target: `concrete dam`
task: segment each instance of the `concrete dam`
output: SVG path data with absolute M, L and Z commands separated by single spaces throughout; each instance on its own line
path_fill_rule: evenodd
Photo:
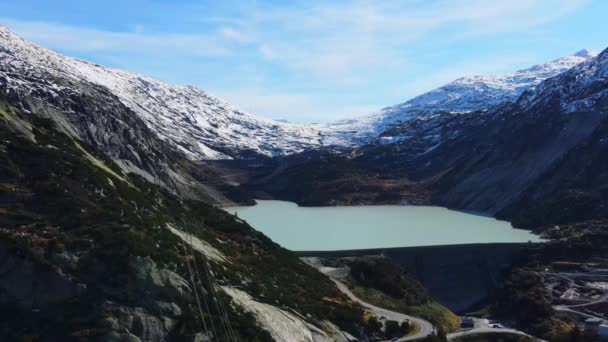
M 390 248 L 340 251 L 296 252 L 300 256 L 315 256 L 325 258 L 335 258 L 370 255 L 383 255 L 392 259 L 397 263 L 407 272 L 415 276 L 431 293 L 434 298 L 443 305 L 458 313 L 463 313 L 488 299 L 501 285 L 509 269 L 528 256 L 535 247 L 534 243 L 490 243 L 486 244 L 472 244 Z

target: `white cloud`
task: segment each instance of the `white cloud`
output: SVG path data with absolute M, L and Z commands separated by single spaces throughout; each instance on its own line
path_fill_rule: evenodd
M 232 89 L 220 90 L 217 95 L 245 111 L 250 112 L 263 117 L 274 119 L 286 119 L 293 122 L 327 122 L 339 119 L 348 118 L 355 116 L 362 116 L 378 109 L 380 105 L 348 106 L 335 106 L 335 99 L 331 96 L 318 96 L 306 94 L 300 94 L 277 92 L 271 92 L 258 88 L 244 88 L 242 89 Z
M 219 26 L 216 32 L 197 34 L 150 33 L 143 30 L 143 26 L 137 24 L 133 32 L 116 32 L 74 27 L 51 23 L 2 20 L 19 33 L 44 45 L 68 51 L 108 51 L 115 54 L 130 53 L 141 55 L 171 54 L 199 57 L 214 57 L 232 54 L 234 48 L 246 49 L 253 47 L 261 58 L 289 68 L 296 72 L 341 84 L 365 84 L 369 74 L 398 72 L 407 69 L 410 63 L 410 51 L 416 51 L 416 44 L 438 30 L 444 29 L 442 40 L 472 35 L 483 35 L 501 32 L 524 32 L 564 16 L 583 6 L 588 0 L 513 0 L 507 1 L 461 0 L 408 1 L 390 0 L 379 2 L 359 0 L 338 3 L 309 1 L 274 7 L 255 2 L 237 7 L 229 18 L 213 17 L 213 22 Z M 239 48 L 229 43 L 239 43 Z
M 224 17 L 217 13 L 203 15 L 193 10 L 192 17 L 203 18 L 204 33 L 195 32 L 197 27 L 191 27 L 192 33 L 156 32 L 139 24 L 133 26 L 131 31 L 117 32 L 52 23 L 0 19 L 1 23 L 5 24 L 18 33 L 46 47 L 82 55 L 103 56 L 104 61 L 112 60 L 117 67 L 132 67 L 136 62 L 138 71 L 156 75 L 167 75 L 165 79 L 180 79 L 171 75 L 189 68 L 200 82 L 187 77 L 191 83 L 202 84 L 213 78 L 226 80 L 220 87 L 225 88 L 231 82 L 238 85 L 235 89 L 218 92 L 232 102 L 255 114 L 275 118 L 306 118 L 316 120 L 343 118 L 393 104 L 389 101 L 380 105 L 349 106 L 358 91 L 363 91 L 386 80 L 392 83 L 381 90 L 402 101 L 465 75 L 500 72 L 533 61 L 530 55 L 488 56 L 421 73 L 413 73 L 419 66 L 420 60 L 428 56 L 428 44 L 439 53 L 443 53 L 446 45 L 456 45 L 465 39 L 499 33 L 528 32 L 569 14 L 583 6 L 588 0 L 520 0 L 498 1 L 476 0 L 407 0 L 323 2 L 311 0 L 272 6 L 257 1 L 235 4 Z M 349 96 L 335 95 L 334 99 L 326 93 L 344 90 L 351 92 Z M 420 45 L 427 45 L 425 57 L 418 55 Z M 259 58 L 267 62 L 260 69 Z M 270 84 L 279 91 L 262 87 Z M 125 56 L 131 57 L 131 61 L 125 64 Z M 217 69 L 208 72 L 206 66 Z
M 260 55 L 266 60 L 272 60 L 276 58 L 276 56 L 273 50 L 269 46 L 265 45 L 261 45 L 259 48 Z
M 133 29 L 134 33 L 139 34 L 143 34 L 145 29 L 144 25 L 140 24 L 136 24 Z
M 227 27 L 221 29 L 221 32 L 224 38 L 230 41 L 232 41 L 243 44 L 248 43 L 251 41 L 246 35 L 239 31 L 233 28 Z
M 474 35 L 484 35 L 502 32 L 524 32 L 564 16 L 584 5 L 587 0 L 513 0 L 509 1 L 457 0 L 415 1 L 356 1 L 337 4 L 333 3 L 316 3 L 290 6 L 285 8 L 246 8 L 247 14 L 242 17 L 238 25 L 248 32 L 254 41 L 260 42 L 265 48 L 260 48 L 262 56 L 268 57 L 262 50 L 272 46 L 272 59 L 278 63 L 308 73 L 312 73 L 318 77 L 340 83 L 361 81 L 361 75 L 372 69 L 379 71 L 403 70 L 408 62 L 407 48 L 415 49 L 415 43 L 440 29 L 455 28 L 444 33 L 446 39 Z
M 514 71 L 522 68 L 531 66 L 535 59 L 527 55 L 515 54 L 506 56 L 492 57 L 482 57 L 463 62 L 452 64 L 446 67 L 440 68 L 430 73 L 426 74 L 424 78 L 419 80 L 406 81 L 403 85 L 393 90 L 401 97 L 394 104 L 404 102 L 416 96 L 437 88 L 462 77 L 495 74 Z
M 218 38 L 212 35 L 164 33 L 144 33 L 142 25 L 136 25 L 133 32 L 116 32 L 69 26 L 54 23 L 13 20 L 4 18 L 0 22 L 19 34 L 46 47 L 67 51 L 90 52 L 109 52 L 115 54 L 126 54 L 130 53 L 142 56 L 175 55 L 198 57 L 213 57 L 230 55 L 230 50 L 223 45 Z

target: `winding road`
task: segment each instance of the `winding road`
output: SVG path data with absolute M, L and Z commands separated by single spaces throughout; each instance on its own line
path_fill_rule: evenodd
M 436 332 L 432 324 L 424 319 L 396 312 L 378 307 L 363 301 L 354 295 L 346 285 L 335 279 L 331 278 L 341 292 L 348 296 L 352 300 L 372 311 L 379 316 L 383 316 L 390 320 L 401 321 L 407 320 L 421 328 L 415 334 L 403 337 L 395 341 L 411 341 L 424 338 Z M 453 332 L 447 335 L 447 339 L 450 340 L 466 336 L 482 334 L 509 334 L 529 337 L 538 340 L 532 336 L 516 329 L 506 328 L 495 328 L 486 324 L 476 324 L 475 328 L 469 330 Z
M 384 317 L 387 319 L 399 322 L 406 320 L 420 328 L 414 334 L 402 337 L 393 341 L 411 341 L 421 339 L 436 333 L 435 327 L 429 322 L 421 318 L 408 315 L 382 308 L 366 302 L 357 297 L 345 284 L 336 279 L 344 276 L 349 273 L 347 268 L 343 268 L 325 267 L 318 257 L 309 257 L 300 259 L 324 274 L 336 284 L 337 288 L 351 300 L 359 304 L 373 312 L 379 317 Z M 478 319 L 475 323 L 475 327 L 471 329 L 454 332 L 447 335 L 447 340 L 453 340 L 465 336 L 480 334 L 498 333 L 499 334 L 512 334 L 522 336 L 527 336 L 539 341 L 545 342 L 521 331 L 509 328 L 495 328 L 488 324 L 487 322 L 483 323 L 484 320 Z
M 423 319 L 400 313 L 378 307 L 364 301 L 355 296 L 346 285 L 337 280 L 329 278 L 335 283 L 339 290 L 349 297 L 352 301 L 356 302 L 370 310 L 380 317 L 384 316 L 388 319 L 400 322 L 403 321 L 408 320 L 413 324 L 417 325 L 419 329 L 415 334 L 406 336 L 398 339 L 395 341 L 410 341 L 426 337 L 434 333 L 435 329 L 431 323 Z
M 578 310 L 590 306 L 606 303 L 608 302 L 608 290 L 600 288 L 593 287 L 586 285 L 578 285 L 574 278 L 584 279 L 588 281 L 593 280 L 605 282 L 608 280 L 605 269 L 598 269 L 587 272 L 540 272 L 532 270 L 526 270 L 541 277 L 545 283 L 548 291 L 553 300 L 553 289 L 559 284 L 556 282 L 551 282 L 547 281 L 547 277 L 557 278 L 567 282 L 570 287 L 585 290 L 589 290 L 602 293 L 602 295 L 595 299 L 587 298 L 585 302 L 574 304 L 567 304 L 553 305 L 553 309 L 557 311 L 570 313 L 577 315 L 585 319 L 590 318 L 595 318 L 604 320 L 604 317 L 601 317 Z

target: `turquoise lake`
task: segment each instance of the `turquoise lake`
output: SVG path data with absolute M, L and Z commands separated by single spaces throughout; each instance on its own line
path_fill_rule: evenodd
M 255 228 L 286 248 L 295 251 L 316 251 L 418 246 L 477 243 L 542 241 L 539 237 L 525 230 L 514 229 L 509 222 L 497 220 L 493 218 L 455 211 L 440 207 L 384 205 L 376 206 L 324 207 L 299 207 L 295 203 L 270 200 L 258 200 L 256 206 L 223 208 L 228 212 L 236 214 Z

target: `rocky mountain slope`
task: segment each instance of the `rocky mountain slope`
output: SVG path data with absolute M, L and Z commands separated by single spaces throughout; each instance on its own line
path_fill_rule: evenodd
M 0 323 L 0 339 L 4 341 L 207 341 L 346 341 L 344 336 L 371 336 L 379 333 L 378 326 L 367 326 L 361 308 L 341 295 L 330 280 L 237 218 L 204 202 L 182 199 L 133 173 L 127 174 L 100 150 L 57 129 L 55 122 L 33 111 L 23 112 L 2 94 L 0 100 Z
M 539 84 L 536 88 L 526 91 L 515 103 L 502 105 L 488 110 L 463 114 L 439 113 L 431 119 L 418 118 L 383 134 L 411 134 L 407 138 L 394 144 L 384 145 L 379 141 L 360 150 L 358 155 L 376 168 L 386 168 L 418 180 L 439 177 L 433 182 L 434 202 L 452 207 L 489 213 L 528 218 L 528 224 L 546 224 L 579 211 L 578 219 L 589 217 L 591 209 L 595 217 L 605 216 L 603 194 L 605 165 L 602 152 L 607 115 L 608 87 L 607 78 L 608 50 L 597 56 Z M 557 215 L 547 215 L 545 207 L 549 202 Z M 580 211 L 586 205 L 594 207 Z M 540 210 L 532 220 L 534 210 Z
M 592 52 L 583 50 L 574 55 L 505 75 L 481 76 L 460 79 L 401 104 L 386 108 L 368 117 L 326 125 L 300 125 L 264 119 L 241 111 L 229 104 L 195 87 L 170 85 L 151 78 L 126 71 L 113 69 L 65 56 L 38 46 L 19 37 L 6 28 L 0 25 L 0 86 L 7 91 L 55 105 L 61 110 L 75 110 L 53 102 L 64 97 L 66 92 L 81 93 L 84 84 L 104 90 L 136 115 L 155 136 L 192 160 L 244 158 L 262 155 L 267 156 L 285 155 L 323 147 L 354 147 L 369 142 L 394 125 L 416 118 L 442 112 L 462 113 L 491 107 L 495 105 L 515 100 L 524 90 L 532 88 L 546 78 L 553 76 L 593 56 Z M 384 135 L 384 142 L 395 141 L 403 137 L 388 137 Z
M 69 58 L 33 45 L 0 27 L 0 323 L 0 336 L 13 340 L 45 338 L 50 341 L 93 339 L 116 341 L 207 340 L 206 336 L 253 341 L 280 340 L 317 341 L 344 340 L 348 335 L 381 337 L 377 325 L 368 324 L 360 307 L 343 298 L 331 282 L 242 221 L 210 205 L 248 199 L 250 194 L 288 199 L 311 205 L 390 203 L 437 204 L 460 209 L 484 212 L 512 220 L 515 225 L 541 229 L 590 221 L 599 230 L 604 230 L 608 221 L 608 186 L 606 137 L 608 133 L 608 50 L 593 58 L 588 51 L 505 76 L 462 79 L 406 103 L 388 109 L 366 121 L 342 123 L 328 127 L 291 125 L 260 119 L 241 112 L 195 88 L 172 86 L 138 75 Z M 317 149 L 323 145 L 355 146 L 347 154 Z M 231 159 L 220 163 L 201 159 Z M 210 300 L 210 307 L 203 306 L 204 295 Z
M 432 120 L 433 115 L 442 112 L 458 114 L 487 109 L 506 103 L 515 101 L 525 91 L 533 88 L 546 79 L 557 75 L 590 58 L 595 56 L 594 52 L 587 50 L 582 50 L 571 56 L 566 56 L 544 64 L 537 65 L 511 73 L 500 75 L 491 75 L 467 77 L 460 78 L 446 85 L 425 93 L 403 103 L 385 108 L 366 117 L 338 122 L 330 125 L 331 133 L 325 139 L 326 143 L 350 145 L 358 145 L 368 143 L 382 134 L 384 143 L 389 143 L 404 139 L 408 135 L 399 135 L 391 136 L 382 133 L 388 130 L 394 125 L 403 124 L 411 120 L 422 118 Z
M 345 341 L 353 337 L 387 339 L 377 322 L 372 324 L 359 305 L 342 296 L 331 281 L 237 218 L 212 205 L 247 198 L 224 168 L 198 159 L 258 156 L 289 153 L 303 148 L 285 138 L 277 149 L 265 132 L 296 135 L 302 130 L 298 125 L 266 126 L 268 122 L 230 109 L 197 89 L 165 86 L 156 81 L 67 58 L 24 41 L 4 28 L 0 28 L 0 318 L 0 339 L 56 341 L 100 340 L 107 341 Z M 176 118 L 176 108 L 205 112 L 205 119 L 218 120 L 203 135 L 218 145 L 218 151 L 203 144 L 197 152 L 180 139 L 197 135 L 183 132 L 194 126 L 187 118 L 172 126 L 155 126 Z M 204 106 L 189 102 L 191 95 L 205 101 Z M 163 108 L 156 106 L 155 92 L 160 91 Z M 319 144 L 306 135 L 306 143 Z M 253 133 L 242 135 L 242 128 Z
M 285 158 L 280 168 L 272 169 L 272 178 L 258 178 L 250 184 L 254 189 L 280 195 L 307 204 L 345 203 L 351 191 L 342 186 L 337 190 L 330 186 L 342 183 L 356 188 L 362 203 L 375 203 L 366 201 L 384 192 L 395 179 L 409 186 L 394 193 L 393 203 L 418 198 L 424 203 L 444 205 L 453 208 L 482 212 L 516 220 L 516 224 L 530 227 L 560 222 L 570 222 L 587 218 L 606 218 L 608 214 L 605 210 L 605 159 L 603 151 L 606 121 L 608 50 L 599 55 L 541 83 L 525 92 L 513 103 L 505 103 L 487 109 L 465 113 L 439 112 L 426 116 L 420 116 L 392 126 L 378 138 L 346 155 L 329 157 L 308 155 L 308 163 L 298 163 L 296 156 Z M 291 186 L 289 180 L 298 174 L 306 175 L 300 183 Z M 371 187 L 352 180 L 367 179 L 379 186 Z M 333 196 L 317 197 L 317 203 L 309 200 L 314 193 L 325 193 Z M 384 140 L 399 136 L 398 140 L 388 143 Z
M 170 85 L 135 73 L 103 67 L 99 65 L 68 57 L 40 47 L 16 35 L 0 25 L 0 73 L 3 77 L 2 87 L 14 92 L 31 95 L 46 101 L 46 97 L 61 98 L 60 92 L 81 92 L 80 88 L 83 83 L 105 88 L 125 106 L 139 117 L 150 131 L 160 139 L 169 142 L 192 160 L 211 159 L 240 158 L 258 154 L 269 156 L 297 152 L 320 145 L 320 130 L 314 126 L 289 124 L 257 117 L 239 110 L 233 106 L 195 87 Z
M 183 148 L 166 139 L 161 139 L 153 127 L 127 105 L 135 105 L 119 97 L 110 89 L 102 84 L 111 78 L 100 77 L 107 69 L 84 62 L 71 59 L 38 47 L 18 37 L 0 26 L 0 91 L 6 99 L 23 111 L 34 113 L 38 116 L 48 118 L 55 122 L 57 129 L 102 151 L 126 172 L 132 172 L 185 197 L 197 198 L 214 203 L 223 203 L 242 200 L 224 173 L 200 162 L 194 162 Z M 91 73 L 106 81 L 98 82 L 91 81 Z M 134 75 L 122 72 L 114 72 L 118 75 Z M 110 70 L 107 75 L 114 75 Z

